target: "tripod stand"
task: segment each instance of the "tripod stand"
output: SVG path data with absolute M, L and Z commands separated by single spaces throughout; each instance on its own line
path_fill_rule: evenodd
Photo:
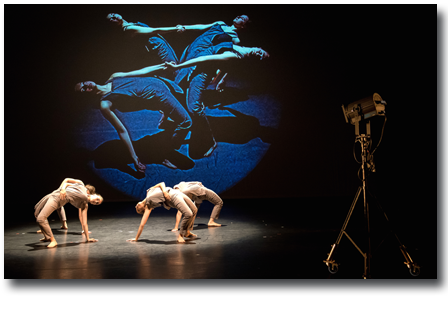
M 371 249 L 370 228 L 369 205 L 366 192 L 367 190 L 367 173 L 370 171 L 375 172 L 375 166 L 373 160 L 373 155 L 369 153 L 370 142 L 371 140 L 370 121 L 365 121 L 365 134 L 360 134 L 360 122 L 358 119 L 355 123 L 356 142 L 360 142 L 361 148 L 361 155 L 362 159 L 361 163 L 362 179 L 362 186 L 359 187 L 350 208 L 347 216 L 335 244 L 333 244 L 326 260 L 322 261 L 327 265 L 330 274 L 336 274 L 340 265 L 334 260 L 334 256 L 343 236 L 345 235 L 357 249 L 360 252 L 364 259 L 364 270 L 363 277 L 364 279 L 371 278 Z M 367 251 L 363 252 L 349 235 L 346 230 L 349 221 L 361 194 L 362 192 L 363 198 L 364 220 L 366 225 L 367 235 Z M 411 275 L 416 276 L 420 275 L 420 267 L 415 263 L 413 261 L 405 247 L 400 241 L 397 235 L 394 233 L 395 236 L 399 244 L 399 247 L 406 261 L 404 263 L 409 269 Z M 375 198 L 378 207 L 382 210 L 381 206 Z M 382 211 L 387 221 L 388 221 L 387 215 Z

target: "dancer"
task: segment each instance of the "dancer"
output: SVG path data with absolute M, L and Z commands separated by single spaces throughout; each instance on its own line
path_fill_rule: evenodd
M 190 59 L 180 64 L 172 63 L 174 62 L 164 64 L 173 70 L 184 69 L 184 71 L 178 73 L 175 82 L 179 85 L 186 77 L 189 83 L 189 92 L 191 96 L 186 98 L 189 111 L 197 114 L 199 110 L 203 110 L 202 93 L 205 89 L 215 69 L 224 65 L 222 61 L 242 59 L 253 60 L 263 60 L 269 57 L 269 54 L 261 48 L 239 46 L 228 42 L 224 42 L 204 49 L 199 53 L 197 53 L 195 58 Z M 194 83 L 197 76 L 201 77 L 198 83 Z M 210 65 L 212 61 L 213 66 L 204 67 L 205 63 Z
M 246 27 L 246 25 L 249 21 L 249 17 L 246 15 L 240 15 L 235 18 L 231 26 L 226 25 L 224 22 L 218 22 L 208 25 L 202 25 L 204 29 L 208 29 L 204 33 L 197 37 L 184 51 L 179 62 L 175 62 L 175 64 L 183 63 L 189 60 L 199 57 L 206 49 L 224 42 L 231 42 L 234 44 L 239 44 L 240 40 L 238 36 L 238 32 Z M 218 82 L 215 89 L 222 92 L 221 86 L 222 86 L 227 75 L 227 73 L 217 69 L 216 73 L 212 79 L 212 83 Z M 192 72 L 188 70 L 175 70 L 173 72 L 176 77 L 176 81 L 178 84 Z
M 162 27 L 154 28 L 144 23 L 138 22 L 135 23 L 126 21 L 120 14 L 114 13 L 109 13 L 106 18 L 110 22 L 119 27 L 122 31 L 127 33 L 132 37 L 140 36 L 149 37 L 148 44 L 145 46 L 148 52 L 153 50 L 157 52 L 161 61 L 173 61 L 177 63 L 177 58 L 175 53 L 171 47 L 160 34 L 164 34 L 172 32 L 197 31 L 207 30 L 217 25 L 219 28 L 216 33 L 207 32 L 196 38 L 194 42 L 188 46 L 184 53 L 197 49 L 200 46 L 204 48 L 211 46 L 215 37 L 217 39 L 214 44 L 229 40 L 227 37 L 221 36 L 217 38 L 218 35 L 228 34 L 232 42 L 236 44 L 240 43 L 237 32 L 244 28 L 249 21 L 248 15 L 240 15 L 235 18 L 231 26 L 229 26 L 222 21 L 217 21 L 210 24 L 178 25 L 175 27 Z
M 62 205 L 61 207 L 57 209 L 57 212 L 62 225 L 60 229 L 67 230 L 68 228 L 66 216 L 64 207 Z M 87 193 L 91 195 L 96 194 L 96 190 L 94 186 L 88 184 L 84 186 L 87 188 Z M 61 184 L 58 190 L 65 190 L 65 186 L 67 185 L 67 180 L 69 180 L 70 179 L 65 179 Z M 38 229 L 37 233 L 42 233 L 42 231 Z M 65 198 L 65 194 L 64 194 L 60 196 Z M 81 217 L 81 210 L 79 210 L 79 214 Z
M 107 14 L 107 20 L 117 26 L 126 34 L 133 38 L 143 39 L 142 44 L 150 55 L 154 57 L 152 64 L 157 64 L 165 61 L 178 63 L 178 59 L 173 49 L 170 45 L 160 34 L 163 34 L 171 32 L 176 32 L 180 33 L 186 30 L 179 25 L 176 27 L 170 27 L 154 28 L 150 27 L 146 24 L 139 22 L 134 23 L 124 20 L 120 14 L 114 13 Z
M 181 26 L 188 30 L 207 30 L 196 38 L 184 51 L 180 59 L 180 64 L 186 61 L 197 57 L 204 50 L 212 46 L 225 42 L 231 42 L 235 44 L 239 44 L 240 40 L 238 36 L 238 32 L 245 27 L 249 20 L 248 15 L 240 15 L 235 18 L 231 26 L 226 25 L 224 22 L 220 21 L 207 25 Z
M 41 241 L 51 242 L 47 247 L 50 248 L 57 246 L 57 243 L 53 235 L 47 219 L 52 212 L 60 208 L 69 202 L 74 206 L 80 210 L 80 220 L 87 242 L 96 242 L 97 240 L 89 237 L 89 233 L 87 221 L 88 202 L 94 205 L 102 204 L 103 198 L 99 194 L 91 195 L 87 193 L 87 188 L 81 180 L 70 178 L 68 178 L 63 181 L 60 188 L 42 198 L 35 206 L 35 216 L 44 236 Z
M 186 195 L 193 201 L 199 211 L 200 206 L 205 199 L 214 205 L 209 221 L 207 225 L 217 227 L 222 225 L 215 222 L 219 217 L 220 212 L 223 206 L 223 202 L 221 198 L 213 191 L 203 186 L 202 182 L 181 182 L 172 188 L 177 189 Z M 178 211 L 176 217 L 176 222 L 175 227 L 170 231 L 177 231 L 180 220 L 182 216 L 182 213 Z
M 168 210 L 171 208 L 176 208 L 183 216 L 181 227 L 177 240 L 180 243 L 184 243 L 186 238 L 192 238 L 197 236 L 191 232 L 195 217 L 197 213 L 197 209 L 193 202 L 184 194 L 178 190 L 173 189 L 169 187 L 166 187 L 164 182 L 161 182 L 147 190 L 147 197 L 136 205 L 136 209 L 137 213 L 143 215 L 136 237 L 126 241 L 135 242 L 138 240 L 149 217 L 153 209 L 162 205 Z
M 121 110 L 130 108 L 135 103 L 143 103 L 144 107 L 149 110 L 159 110 L 162 114 L 162 118 L 158 125 L 166 118 L 170 117 L 174 121 L 175 127 L 172 135 L 170 144 L 173 149 L 179 149 L 188 133 L 190 127 L 192 123 L 191 119 L 187 112 L 174 95 L 183 93 L 182 89 L 170 80 L 160 77 L 141 77 L 122 78 L 117 75 L 116 78 L 111 78 L 103 85 L 99 85 L 91 81 L 81 82 L 75 85 L 75 90 L 79 92 L 85 92 L 98 95 L 100 99 L 100 109 L 102 114 L 112 125 L 116 130 L 120 138 L 125 144 L 131 157 L 137 171 L 145 173 L 146 167 L 139 159 L 135 151 L 128 131 L 113 111 L 115 109 Z M 152 72 L 167 68 L 163 64 L 149 67 Z M 165 158 L 162 164 L 172 169 L 177 169 L 177 167 Z
M 205 114 L 205 105 L 203 101 L 203 96 L 206 89 L 216 71 L 216 68 L 228 68 L 229 64 L 223 63 L 223 61 L 240 60 L 262 60 L 268 58 L 269 54 L 261 48 L 237 46 L 229 42 L 224 42 L 203 50 L 194 58 L 180 64 L 168 63 L 164 64 L 173 70 L 183 69 L 176 76 L 175 82 L 184 86 L 188 85 L 186 100 L 187 109 L 193 116 L 193 123 L 201 124 L 201 141 L 203 149 L 199 149 L 199 152 L 193 155 L 194 157 L 202 155 L 205 157 L 210 156 L 217 146 L 217 145 Z M 184 78 L 187 78 L 187 82 L 182 83 Z
M 185 31 L 197 31 L 206 30 L 215 25 L 219 26 L 217 34 L 224 34 L 230 37 L 226 41 L 229 39 L 235 43 L 239 43 L 237 32 L 245 26 L 249 19 L 245 14 L 234 19 L 232 26 L 227 26 L 224 22 L 219 21 L 209 24 L 183 25 L 178 25 L 175 27 L 165 27 L 153 28 L 144 23 L 138 22 L 135 23 L 126 21 L 120 14 L 114 13 L 109 13 L 106 18 L 110 22 L 118 27 L 132 38 L 142 38 L 146 40 L 142 43 L 147 51 L 154 56 L 156 56 L 156 63 L 169 62 L 179 63 L 177 56 L 170 44 L 160 35 L 172 32 L 181 33 Z M 185 51 L 195 49 L 199 44 L 194 42 L 199 41 L 203 42 L 208 38 L 202 37 L 194 41 L 192 49 L 188 47 Z

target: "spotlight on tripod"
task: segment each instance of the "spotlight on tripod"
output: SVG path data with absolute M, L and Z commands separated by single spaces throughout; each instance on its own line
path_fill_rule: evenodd
M 339 264 L 333 259 L 342 237 L 345 235 L 362 255 L 364 259 L 364 279 L 370 278 L 371 274 L 370 266 L 371 256 L 370 226 L 369 211 L 369 205 L 367 197 L 367 176 L 369 172 L 375 172 L 375 165 L 373 159 L 373 155 L 380 143 L 382 138 L 382 134 L 376 147 L 372 152 L 371 147 L 371 135 L 370 118 L 377 116 L 382 116 L 386 119 L 385 109 L 386 103 L 377 92 L 372 95 L 349 104 L 346 109 L 342 104 L 345 121 L 355 126 L 355 143 L 360 143 L 361 147 L 361 156 L 362 186 L 359 187 L 342 228 L 335 244 L 333 244 L 326 260 L 323 261 L 327 266 L 330 273 L 335 274 L 338 270 Z M 367 252 L 363 252 L 356 244 L 346 231 L 346 228 L 361 193 L 361 191 L 363 196 L 364 218 L 367 231 Z M 405 247 L 401 243 L 397 235 L 394 233 L 399 245 L 401 251 L 406 260 L 404 264 L 409 268 L 411 275 L 418 276 L 420 272 L 420 268 L 417 264 L 413 262 Z M 387 216 L 382 209 L 378 201 L 374 198 L 378 207 L 383 213 L 388 222 Z M 362 134 L 359 127 L 363 127 Z
M 350 122 L 353 125 L 364 119 L 368 119 L 377 115 L 384 116 L 385 114 L 385 107 L 386 103 L 379 94 L 375 93 L 373 95 L 363 99 L 357 101 L 350 104 L 345 108 L 343 104 L 342 107 L 346 123 Z

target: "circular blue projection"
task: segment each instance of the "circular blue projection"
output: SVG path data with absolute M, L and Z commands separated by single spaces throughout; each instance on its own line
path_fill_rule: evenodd
M 207 91 L 205 112 L 217 146 L 210 156 L 195 158 L 191 153 L 193 130 L 188 135 L 178 151 L 166 147 L 169 136 L 168 131 L 160 128 L 159 124 L 162 115 L 159 111 L 141 110 L 121 112 L 116 110 L 114 112 L 127 129 L 136 152 L 141 162 L 147 166 L 144 174 L 136 170 L 128 151 L 112 125 L 104 118 L 99 109 L 99 105 L 93 105 L 88 111 L 84 111 L 80 127 L 76 131 L 77 146 L 89 153 L 87 166 L 100 178 L 130 197 L 136 199 L 143 199 L 148 188 L 162 181 L 168 186 L 172 186 L 182 181 L 201 181 L 204 185 L 218 193 L 225 191 L 240 181 L 257 165 L 268 150 L 279 125 L 281 107 L 276 97 L 259 89 L 249 90 L 252 85 L 232 75 L 232 78 L 227 80 L 225 88 L 222 92 L 212 89 Z M 162 164 L 166 157 L 177 169 L 170 168 Z

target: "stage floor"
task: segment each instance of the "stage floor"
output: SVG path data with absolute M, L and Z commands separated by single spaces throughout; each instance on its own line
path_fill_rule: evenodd
M 184 244 L 176 243 L 176 233 L 169 231 L 174 227 L 176 211 L 158 208 L 153 211 L 138 242 L 132 243 L 125 240 L 135 237 L 141 218 L 134 210 L 135 203 L 107 203 L 97 207 L 90 206 L 88 224 L 91 232 L 90 236 L 99 240 L 95 243 L 85 243 L 77 213 L 69 204 L 66 208 L 69 230 L 62 230 L 56 213 L 52 214 L 49 219 L 58 247 L 51 249 L 46 248 L 47 243 L 39 242 L 43 235 L 35 233 L 39 228 L 32 218 L 28 222 L 5 226 L 4 241 L 4 275 L 6 279 L 361 279 L 363 272 L 363 258 L 345 237 L 341 243 L 336 260 L 340 264 L 337 274 L 330 274 L 323 261 L 330 251 L 331 245 L 335 243 L 350 203 L 350 199 L 343 199 L 340 204 L 334 201 L 322 211 L 321 201 L 311 199 L 299 203 L 299 208 L 292 208 L 282 200 L 225 200 L 219 221 L 223 227 L 207 227 L 207 223 L 212 206 L 204 201 L 195 223 L 194 232 L 199 237 Z M 412 277 L 403 263 L 404 259 L 396 246 L 390 248 L 384 243 L 372 264 L 372 278 L 383 279 L 417 279 L 434 277 L 435 271 L 422 273 L 419 277 Z M 363 234 L 358 232 L 362 240 Z

